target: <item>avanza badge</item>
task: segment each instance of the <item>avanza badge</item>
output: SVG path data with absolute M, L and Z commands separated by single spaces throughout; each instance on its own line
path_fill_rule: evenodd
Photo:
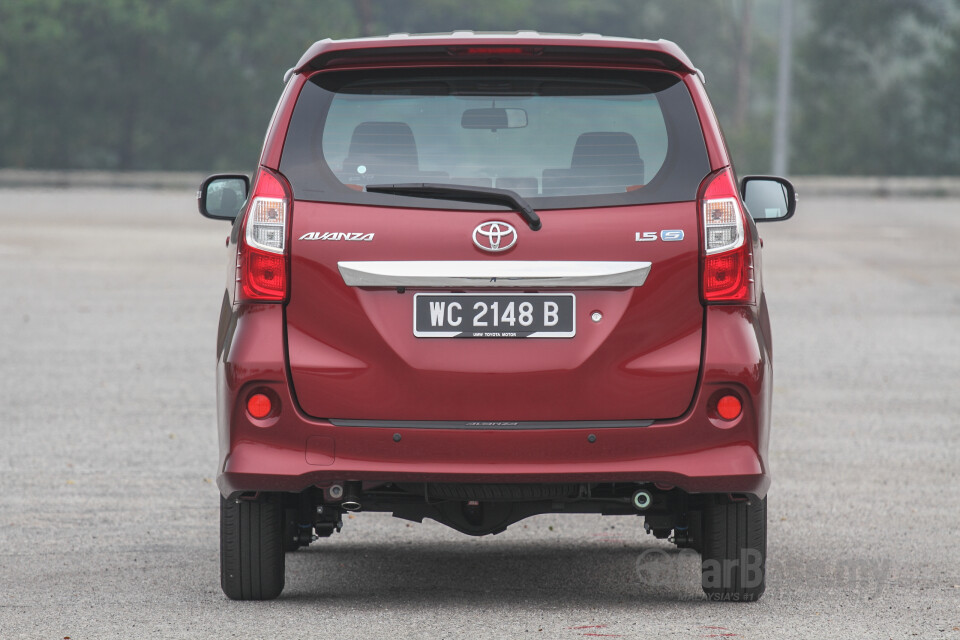
M 339 240 L 354 241 L 373 241 L 375 233 L 351 232 L 308 232 L 300 237 L 299 240 L 331 240 L 335 241 Z

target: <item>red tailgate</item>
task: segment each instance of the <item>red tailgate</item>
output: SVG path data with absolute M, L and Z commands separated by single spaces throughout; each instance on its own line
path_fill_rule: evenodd
M 515 212 L 419 210 L 296 201 L 293 208 L 291 242 L 291 295 L 286 309 L 289 362 L 298 403 L 311 416 L 332 419 L 454 421 L 539 421 L 664 419 L 681 415 L 691 402 L 698 377 L 703 311 L 699 300 L 696 204 L 692 202 L 543 212 L 543 229 L 533 232 Z M 568 338 L 464 338 L 414 337 L 413 310 L 415 293 L 459 292 L 575 294 L 575 336 Z M 464 262 L 489 261 L 493 274 L 502 264 L 564 262 L 573 272 L 597 263 L 650 263 L 643 286 L 525 286 L 513 287 L 351 286 L 339 269 L 340 262 L 381 263 L 438 262 L 436 276 Z M 492 220 L 510 223 L 517 229 L 517 245 L 502 253 L 488 253 L 475 246 L 472 233 L 478 225 Z M 683 231 L 684 240 L 663 241 L 663 231 Z M 653 232 L 657 239 L 638 243 L 637 238 Z

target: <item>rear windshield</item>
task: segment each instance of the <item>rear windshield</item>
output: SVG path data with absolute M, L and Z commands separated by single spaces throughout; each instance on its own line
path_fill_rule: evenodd
M 280 170 L 291 182 L 296 200 L 433 208 L 483 209 L 497 206 L 365 192 L 366 185 L 429 183 L 508 189 L 527 199 L 535 209 L 556 209 L 694 200 L 709 166 L 703 137 L 692 101 L 683 83 L 673 74 L 631 71 L 548 69 L 421 69 L 316 73 L 302 89 L 286 136 Z

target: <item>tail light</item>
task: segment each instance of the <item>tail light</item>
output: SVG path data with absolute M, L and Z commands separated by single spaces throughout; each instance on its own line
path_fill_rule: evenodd
M 731 170 L 727 168 L 715 174 L 702 192 L 700 202 L 703 218 L 704 253 L 702 275 L 702 295 L 705 303 L 739 303 L 752 304 L 754 300 L 753 255 L 742 204 L 734 182 Z
M 288 268 L 286 250 L 287 225 L 290 213 L 290 192 L 283 175 L 261 168 L 256 181 L 246 215 L 238 251 L 237 294 L 239 301 L 250 302 L 282 302 L 286 299 Z

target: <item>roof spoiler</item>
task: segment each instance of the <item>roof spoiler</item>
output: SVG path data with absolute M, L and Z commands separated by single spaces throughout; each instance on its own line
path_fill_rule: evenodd
M 294 73 L 310 72 L 326 68 L 348 68 L 376 64 L 391 65 L 434 58 L 446 64 L 469 63 L 470 59 L 483 64 L 552 59 L 569 61 L 574 60 L 603 64 L 649 66 L 682 73 L 695 73 L 703 80 L 703 75 L 679 46 L 670 41 L 604 37 L 593 34 L 573 35 L 542 35 L 535 32 L 518 32 L 514 34 L 477 34 L 470 31 L 438 35 L 419 35 L 397 34 L 385 37 L 344 40 L 325 39 L 315 43 L 306 51 L 292 70 L 287 72 L 285 81 Z

